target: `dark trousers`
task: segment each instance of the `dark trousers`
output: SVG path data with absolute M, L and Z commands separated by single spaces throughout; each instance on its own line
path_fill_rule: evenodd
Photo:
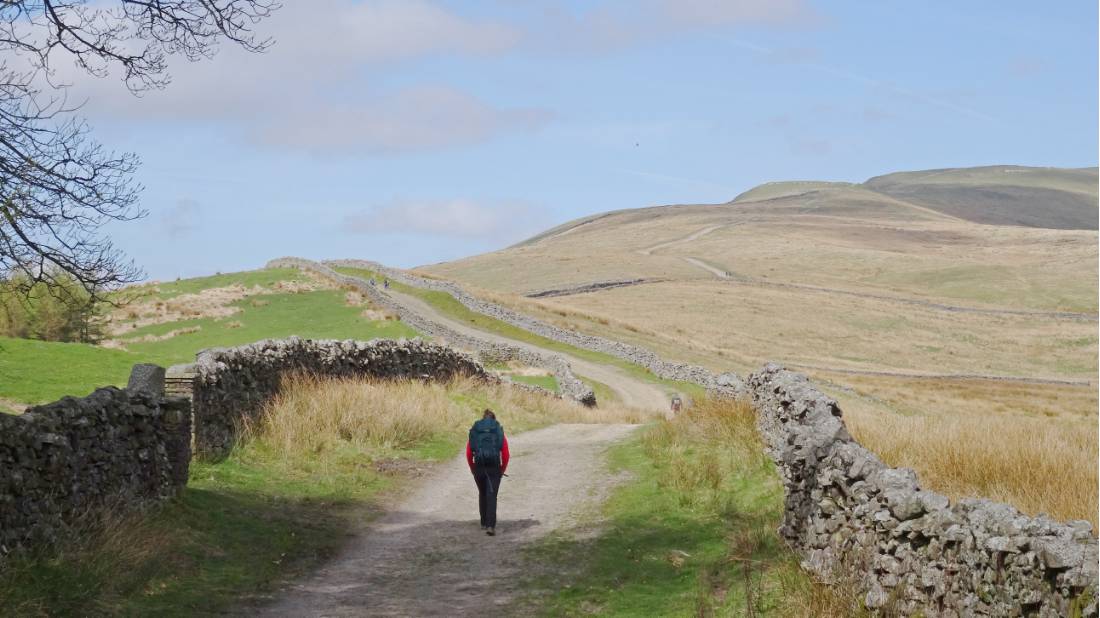
M 495 528 L 497 517 L 497 498 L 502 476 L 501 468 L 497 466 L 475 464 L 474 475 L 479 493 L 479 508 L 481 525 Z

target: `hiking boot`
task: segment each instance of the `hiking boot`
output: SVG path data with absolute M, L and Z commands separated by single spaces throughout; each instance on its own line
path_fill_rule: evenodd
M 495 536 L 495 528 L 493 527 L 487 527 L 486 530 L 486 534 L 490 536 Z

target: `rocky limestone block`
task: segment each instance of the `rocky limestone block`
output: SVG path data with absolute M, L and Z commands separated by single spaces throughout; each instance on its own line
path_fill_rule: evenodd
M 164 368 L 154 364 L 135 364 L 132 369 L 129 378 L 127 386 L 127 390 L 133 392 L 144 392 L 159 396 L 164 396 L 166 372 Z

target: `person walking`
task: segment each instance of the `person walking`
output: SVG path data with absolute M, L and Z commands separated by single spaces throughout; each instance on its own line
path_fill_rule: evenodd
M 474 423 L 469 432 L 469 437 L 466 449 L 466 459 L 479 491 L 479 510 L 482 530 L 489 536 L 494 536 L 497 522 L 497 497 L 502 477 L 506 470 L 509 459 L 508 443 L 502 427 L 493 411 L 485 408 L 482 418 Z

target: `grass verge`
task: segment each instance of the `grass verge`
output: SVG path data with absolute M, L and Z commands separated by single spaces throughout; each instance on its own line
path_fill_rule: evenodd
M 537 592 L 530 600 L 542 615 L 661 616 L 811 616 L 858 616 L 858 607 L 843 593 L 813 583 L 775 533 L 783 508 L 783 491 L 773 465 L 762 452 L 750 408 L 741 404 L 704 400 L 672 421 L 662 421 L 637 438 L 611 449 L 611 468 L 629 474 L 632 479 L 614 491 L 593 531 L 598 536 L 562 534 L 545 541 L 532 550 L 550 575 L 534 578 L 532 585 Z
M 244 439 L 227 459 L 218 463 L 193 463 L 189 485 L 176 499 L 146 513 L 117 514 L 107 509 L 83 519 L 60 546 L 10 558 L 0 575 L 0 614 L 24 616 L 69 615 L 137 615 L 182 616 L 219 614 L 230 609 L 246 614 L 281 582 L 311 569 L 338 549 L 352 531 L 375 512 L 380 493 L 390 485 L 390 470 L 404 469 L 400 464 L 441 460 L 457 456 L 469 425 L 485 407 L 493 408 L 511 433 L 558 422 L 638 422 L 646 419 L 638 412 L 620 408 L 594 410 L 551 397 L 501 385 L 487 385 L 464 380 L 449 383 L 329 381 L 301 378 L 289 380 L 261 420 L 247 427 Z
M 555 393 L 559 393 L 559 385 L 556 378 L 552 375 L 534 375 L 512 374 L 505 374 L 511 379 L 516 382 L 537 386 Z

